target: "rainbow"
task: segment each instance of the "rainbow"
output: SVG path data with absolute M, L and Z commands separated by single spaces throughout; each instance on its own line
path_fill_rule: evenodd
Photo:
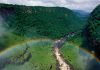
M 33 42 L 46 41 L 55 41 L 50 39 L 44 38 L 43 39 L 41 38 L 39 39 L 29 39 L 23 42 L 15 44 L 16 45 L 10 46 L 4 50 L 3 49 L 0 53 L 0 55 L 5 53 L 13 48 L 15 48 L 17 46 L 28 44 Z
M 21 45 L 28 44 L 32 42 L 44 41 L 48 40 L 49 41 L 51 39 L 39 39 L 35 40 L 31 39 L 32 40 L 28 40 L 21 43 L 19 43 L 9 47 L 4 50 L 3 49 L 0 53 L 0 56 L 6 54 L 4 53 L 9 53 L 7 52 L 14 48 Z M 76 44 L 71 42 L 68 42 L 73 45 L 74 45 L 80 49 L 81 50 L 85 52 L 94 58 L 98 61 L 99 61 L 97 57 L 96 58 L 95 54 L 91 54 L 91 52 L 87 51 L 87 50 L 80 47 Z M 52 39 L 52 41 L 53 41 L 53 40 Z

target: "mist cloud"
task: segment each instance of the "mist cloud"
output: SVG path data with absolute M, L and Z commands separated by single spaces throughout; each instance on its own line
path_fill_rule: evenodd
M 91 12 L 99 3 L 100 5 L 100 0 L 0 0 L 0 3 L 15 4 L 21 5 L 34 6 L 48 6 L 49 7 L 54 6 L 52 7 L 57 6 L 64 7 L 77 10 L 83 10 L 89 12 Z
M 0 15 L 0 36 L 4 35 L 6 33 L 6 29 L 4 25 L 5 24 L 3 19 Z

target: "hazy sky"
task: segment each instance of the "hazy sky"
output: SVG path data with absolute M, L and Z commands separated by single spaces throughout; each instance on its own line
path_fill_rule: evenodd
M 89 12 L 91 12 L 99 3 L 100 5 L 100 0 L 0 0 L 0 3 L 4 3 L 15 4 L 23 5 L 34 6 L 55 6 L 66 7 L 72 9 L 79 10 L 83 10 Z

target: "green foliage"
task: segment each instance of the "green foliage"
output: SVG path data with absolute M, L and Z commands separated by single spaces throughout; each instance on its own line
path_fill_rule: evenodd
M 17 50 L 18 53 L 11 55 L 11 59 L 10 57 L 9 60 L 10 63 L 18 65 L 23 64 L 31 58 L 31 54 L 28 50 L 29 48 L 30 47 L 26 45 L 26 47 L 22 48 L 19 49 L 21 50 Z
M 86 68 L 90 65 L 87 65 L 87 64 L 91 58 L 91 56 L 79 48 L 80 45 L 77 46 L 76 44 L 71 44 L 73 43 L 66 42 L 61 49 L 62 55 L 64 56 L 65 60 L 66 60 L 73 66 L 74 70 L 86 70 Z
M 72 31 L 76 31 L 80 29 L 84 25 L 82 21 L 81 21 L 79 17 L 78 17 L 70 10 L 66 8 L 60 7 L 47 7 L 33 6 L 35 7 L 27 6 L 22 6 L 12 5 L 0 4 L 0 11 L 1 15 L 5 17 L 6 14 L 6 16 L 5 20 L 6 20 L 9 27 L 8 28 L 13 30 L 14 33 L 22 36 L 26 36 L 30 37 L 37 36 L 43 36 L 51 38 L 60 38 L 60 37 L 65 35 L 65 34 L 70 32 Z
M 97 6 L 91 14 L 88 20 L 89 26 L 89 30 L 90 34 L 92 37 L 93 38 L 96 40 L 100 41 L 100 5 L 98 6 Z
M 76 35 L 68 40 L 68 42 L 70 42 L 80 46 L 81 44 L 82 46 L 82 42 L 84 38 L 83 38 L 81 34 L 77 34 L 79 35 Z
M 27 40 L 25 37 L 21 37 L 14 34 L 9 33 L 11 34 L 7 33 L 9 34 L 4 35 L 1 37 L 0 38 L 0 51 L 5 49 L 9 47 L 10 46 L 15 45 L 21 43 L 22 43 Z
M 54 44 L 53 45 L 53 41 L 49 40 L 45 39 L 47 40 L 37 40 L 29 41 L 26 43 L 20 44 L 11 48 L 5 51 L 8 51 L 4 53 L 3 53 L 2 57 L 5 59 L 9 60 L 11 61 L 7 61 L 10 63 L 5 63 L 5 66 L 2 68 L 5 70 L 56 70 L 56 61 L 53 55 L 52 48 Z M 30 55 L 31 54 L 31 56 L 28 60 L 26 60 Z M 0 63 L 1 63 L 1 59 L 0 58 Z M 25 48 L 30 47 L 27 49 Z M 27 54 L 27 53 L 31 53 L 29 54 Z M 25 50 L 26 52 L 25 54 Z M 1 65 L 3 64 L 0 64 Z

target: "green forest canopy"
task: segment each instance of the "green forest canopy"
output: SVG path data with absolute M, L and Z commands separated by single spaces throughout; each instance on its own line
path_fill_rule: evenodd
M 7 23 L 8 24 L 8 28 L 13 30 L 13 34 L 14 33 L 18 35 L 31 37 L 34 36 L 45 36 L 51 38 L 60 38 L 60 37 L 65 35 L 65 34 L 73 31 L 77 31 L 82 28 L 84 24 L 80 18 L 73 13 L 74 12 L 66 8 L 62 7 L 48 7 L 32 6 L 34 7 L 30 6 L 22 6 L 14 5 L 0 4 L 0 16 L 1 14 Z

